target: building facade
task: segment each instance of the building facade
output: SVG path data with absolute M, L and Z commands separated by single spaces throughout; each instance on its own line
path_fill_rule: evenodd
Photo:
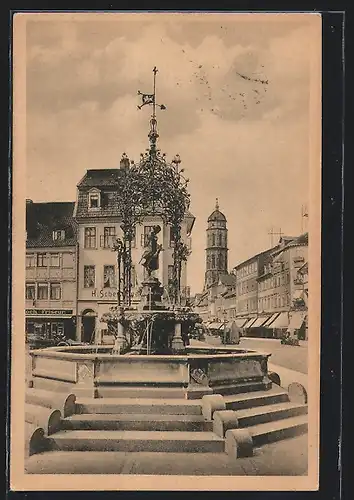
M 228 232 L 227 227 L 227 221 L 225 216 L 219 209 L 218 199 L 216 202 L 215 210 L 209 216 L 207 221 L 206 240 L 207 240 L 206 253 L 205 290 L 218 281 L 220 275 L 228 274 L 228 259 L 227 236 Z
M 239 264 L 233 269 L 236 276 L 236 317 L 242 320 L 245 319 L 250 320 L 257 317 L 258 311 L 259 290 L 258 283 L 259 276 L 263 274 L 269 256 L 274 248 L 265 251 L 254 256 Z
M 283 336 L 285 332 L 296 333 L 301 339 L 306 337 L 307 300 L 304 294 L 302 281 L 299 277 L 299 269 L 307 260 L 308 234 L 297 237 L 285 237 L 281 238 L 278 245 L 236 266 L 237 282 L 237 317 L 242 322 L 242 326 L 250 336 L 275 337 Z
M 30 200 L 26 200 L 26 256 L 25 311 L 26 333 L 36 333 L 50 338 L 55 335 L 63 333 L 69 338 L 75 338 L 76 306 L 77 245 L 77 234 L 76 225 L 73 218 L 74 202 L 35 203 Z
M 112 246 L 117 237 L 122 238 L 121 220 L 117 204 L 117 194 L 121 188 L 121 169 L 101 169 L 99 170 L 88 170 L 77 186 L 77 199 L 75 209 L 75 218 L 78 228 L 78 303 L 77 338 L 87 342 L 92 341 L 96 334 L 101 336 L 101 331 L 105 325 L 99 322 L 103 314 L 107 312 L 111 306 L 117 305 L 117 289 L 118 281 L 117 254 L 112 250 Z M 172 277 L 174 243 L 170 227 L 163 223 L 160 216 L 146 216 L 142 224 L 136 224 L 134 237 L 132 243 L 132 285 L 133 303 L 139 299 L 140 286 L 145 277 L 143 268 L 140 263 L 141 258 L 148 242 L 148 236 L 153 226 L 158 224 L 162 227 L 159 236 L 159 243 L 163 245 L 163 250 L 160 254 L 159 265 L 156 275 L 165 289 L 167 302 L 169 281 Z M 193 215 L 188 212 L 182 225 L 181 237 L 191 251 L 191 233 L 195 219 Z M 187 262 L 182 262 L 181 284 L 182 295 L 188 296 L 187 277 Z

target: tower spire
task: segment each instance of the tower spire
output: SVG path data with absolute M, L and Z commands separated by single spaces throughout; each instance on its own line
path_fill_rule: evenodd
M 219 202 L 218 198 L 216 198 L 216 202 L 215 207 L 216 210 L 219 210 Z
M 145 104 L 152 105 L 152 113 L 150 121 L 150 130 L 148 136 L 150 143 L 150 156 L 156 156 L 156 143 L 159 136 L 157 130 L 156 107 L 158 107 L 162 110 L 167 109 L 162 103 L 161 105 L 156 103 L 156 75 L 158 71 L 155 65 L 153 69 L 153 94 L 144 94 L 138 90 L 138 95 L 141 95 L 142 99 L 142 104 L 137 106 L 139 111 Z

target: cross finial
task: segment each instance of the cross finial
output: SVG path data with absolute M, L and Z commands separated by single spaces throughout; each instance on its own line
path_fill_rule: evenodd
M 216 210 L 219 210 L 219 201 L 217 197 L 216 200 L 216 205 L 215 206 Z

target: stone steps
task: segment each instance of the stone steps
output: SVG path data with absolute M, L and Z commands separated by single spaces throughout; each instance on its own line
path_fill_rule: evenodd
M 236 411 L 239 427 L 248 427 L 269 422 L 286 419 L 307 414 L 307 405 L 287 402 L 274 404 L 240 410 Z
M 201 415 L 200 401 L 196 400 L 173 399 L 129 398 L 80 398 L 76 403 L 76 413 L 81 414 L 150 414 L 177 415 Z
M 48 448 L 52 450 L 69 451 L 113 451 L 136 452 L 173 452 L 196 453 L 219 453 L 224 452 L 225 446 L 224 439 L 217 436 L 211 432 L 156 431 L 125 431 L 112 430 L 108 431 L 92 430 L 63 430 L 47 438 L 47 442 Z
M 307 414 L 279 420 L 260 424 L 252 426 L 247 429 L 252 438 L 253 444 L 254 447 L 258 447 L 263 445 L 269 443 L 292 437 L 298 436 L 307 432 L 308 428 L 308 421 Z
M 126 414 L 122 413 L 114 414 L 98 414 L 88 414 L 74 415 L 62 421 L 61 426 L 62 430 L 120 430 L 159 431 L 212 431 L 212 422 L 207 422 L 202 415 L 142 414 Z
M 289 402 L 289 398 L 288 394 L 285 390 L 280 388 L 275 387 L 267 391 L 259 391 L 252 393 L 233 395 L 227 395 L 223 396 L 226 405 L 226 409 L 235 411 L 245 409 L 262 406 L 268 406 L 274 404 L 285 402 Z

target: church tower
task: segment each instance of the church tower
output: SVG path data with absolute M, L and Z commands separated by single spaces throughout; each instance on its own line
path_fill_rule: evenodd
M 228 273 L 228 264 L 227 231 L 227 221 L 225 216 L 219 209 L 218 199 L 216 199 L 216 204 L 215 209 L 209 217 L 208 220 L 208 226 L 206 231 L 207 235 L 206 260 L 205 285 L 205 289 L 214 283 L 218 281 L 220 275 Z

